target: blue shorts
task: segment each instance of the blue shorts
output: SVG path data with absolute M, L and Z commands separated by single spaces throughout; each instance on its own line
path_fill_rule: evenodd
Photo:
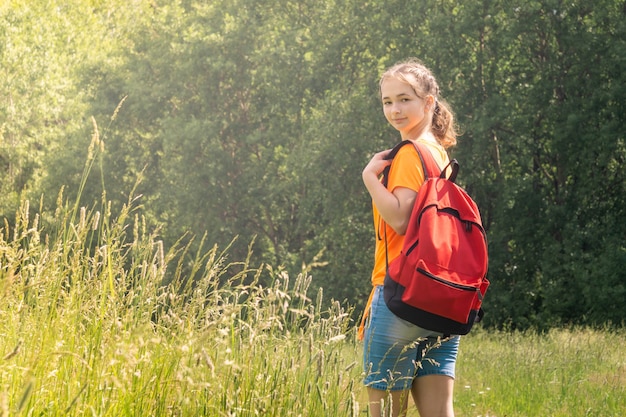
M 363 363 L 365 375 L 364 382 L 366 386 L 376 389 L 389 391 L 410 389 L 414 379 L 421 376 L 432 375 L 443 375 L 455 378 L 455 367 L 460 337 L 443 338 L 441 333 L 433 332 L 414 325 L 394 315 L 386 306 L 383 295 L 383 286 L 377 286 L 372 301 L 370 313 L 365 327 L 364 340 L 364 352 Z

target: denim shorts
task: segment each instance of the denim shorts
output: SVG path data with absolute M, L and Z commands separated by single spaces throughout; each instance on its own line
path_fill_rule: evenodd
M 366 386 L 376 389 L 389 391 L 410 389 L 414 379 L 421 376 L 432 375 L 443 375 L 455 378 L 455 367 L 460 337 L 456 335 L 445 339 L 442 334 L 423 329 L 395 316 L 386 306 L 383 295 L 383 286 L 377 286 L 371 304 L 370 313 L 366 324 L 364 336 L 364 350 L 363 363 L 365 375 L 364 382 Z

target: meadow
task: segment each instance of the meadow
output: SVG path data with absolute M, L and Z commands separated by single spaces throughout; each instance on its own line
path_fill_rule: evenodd
M 14 228 L 5 223 L 0 236 L 0 416 L 366 416 L 368 411 L 361 382 L 361 345 L 355 340 L 355 326 L 349 310 L 319 290 L 313 300 L 306 295 L 313 277 L 305 272 L 293 278 L 278 268 L 250 265 L 249 260 L 228 260 L 228 250 L 208 245 L 193 254 L 184 242 L 166 250 L 155 232 L 150 231 L 131 199 L 118 216 L 112 216 L 110 207 L 103 203 L 100 210 L 60 204 L 54 212 L 32 210 L 27 201 L 17 213 Z M 558 328 L 542 334 L 533 331 L 507 332 L 478 328 L 462 339 L 455 396 L 456 415 L 464 417 L 565 416 L 626 416 L 626 331 L 619 329 Z

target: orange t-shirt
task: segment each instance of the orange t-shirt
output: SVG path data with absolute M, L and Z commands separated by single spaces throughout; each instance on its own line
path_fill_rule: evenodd
M 378 211 L 377 207 L 373 203 L 373 218 L 376 237 L 374 265 L 371 277 L 371 281 L 374 288 L 379 285 L 383 285 L 387 266 L 387 261 L 390 262 L 400 254 L 404 240 L 404 235 L 400 235 L 383 220 Z M 413 146 L 406 145 L 399 150 L 392 162 L 389 173 L 387 189 L 392 192 L 398 187 L 403 187 L 418 191 L 424 181 L 424 173 L 421 161 L 417 152 Z M 426 140 L 418 139 L 419 143 L 426 144 L 440 167 L 444 167 L 449 161 L 448 155 L 442 146 Z M 365 321 L 369 313 L 370 306 L 374 291 L 372 291 L 368 300 L 359 331 L 359 336 L 361 340 Z

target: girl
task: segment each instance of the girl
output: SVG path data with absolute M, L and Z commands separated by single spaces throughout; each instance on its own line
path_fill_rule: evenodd
M 362 172 L 363 181 L 372 199 L 376 241 L 374 269 L 372 275 L 373 288 L 359 333 L 364 343 L 364 382 L 368 391 L 370 411 L 373 416 L 402 416 L 406 415 L 409 391 L 421 417 L 453 417 L 453 392 L 456 360 L 460 337 L 456 336 L 442 340 L 443 335 L 418 327 L 395 316 L 387 307 L 383 298 L 383 286 L 387 262 L 399 255 L 416 195 L 424 179 L 424 172 L 418 155 L 413 146 L 403 146 L 392 162 L 385 159 L 389 149 L 374 155 Z M 402 140 L 418 141 L 427 145 L 440 167 L 444 167 L 448 162 L 447 148 L 457 144 L 452 111 L 438 96 L 439 87 L 431 71 L 414 58 L 397 64 L 385 71 L 380 80 L 380 91 L 384 115 L 389 123 L 399 132 Z M 387 187 L 380 183 L 379 177 L 384 168 L 391 163 Z

